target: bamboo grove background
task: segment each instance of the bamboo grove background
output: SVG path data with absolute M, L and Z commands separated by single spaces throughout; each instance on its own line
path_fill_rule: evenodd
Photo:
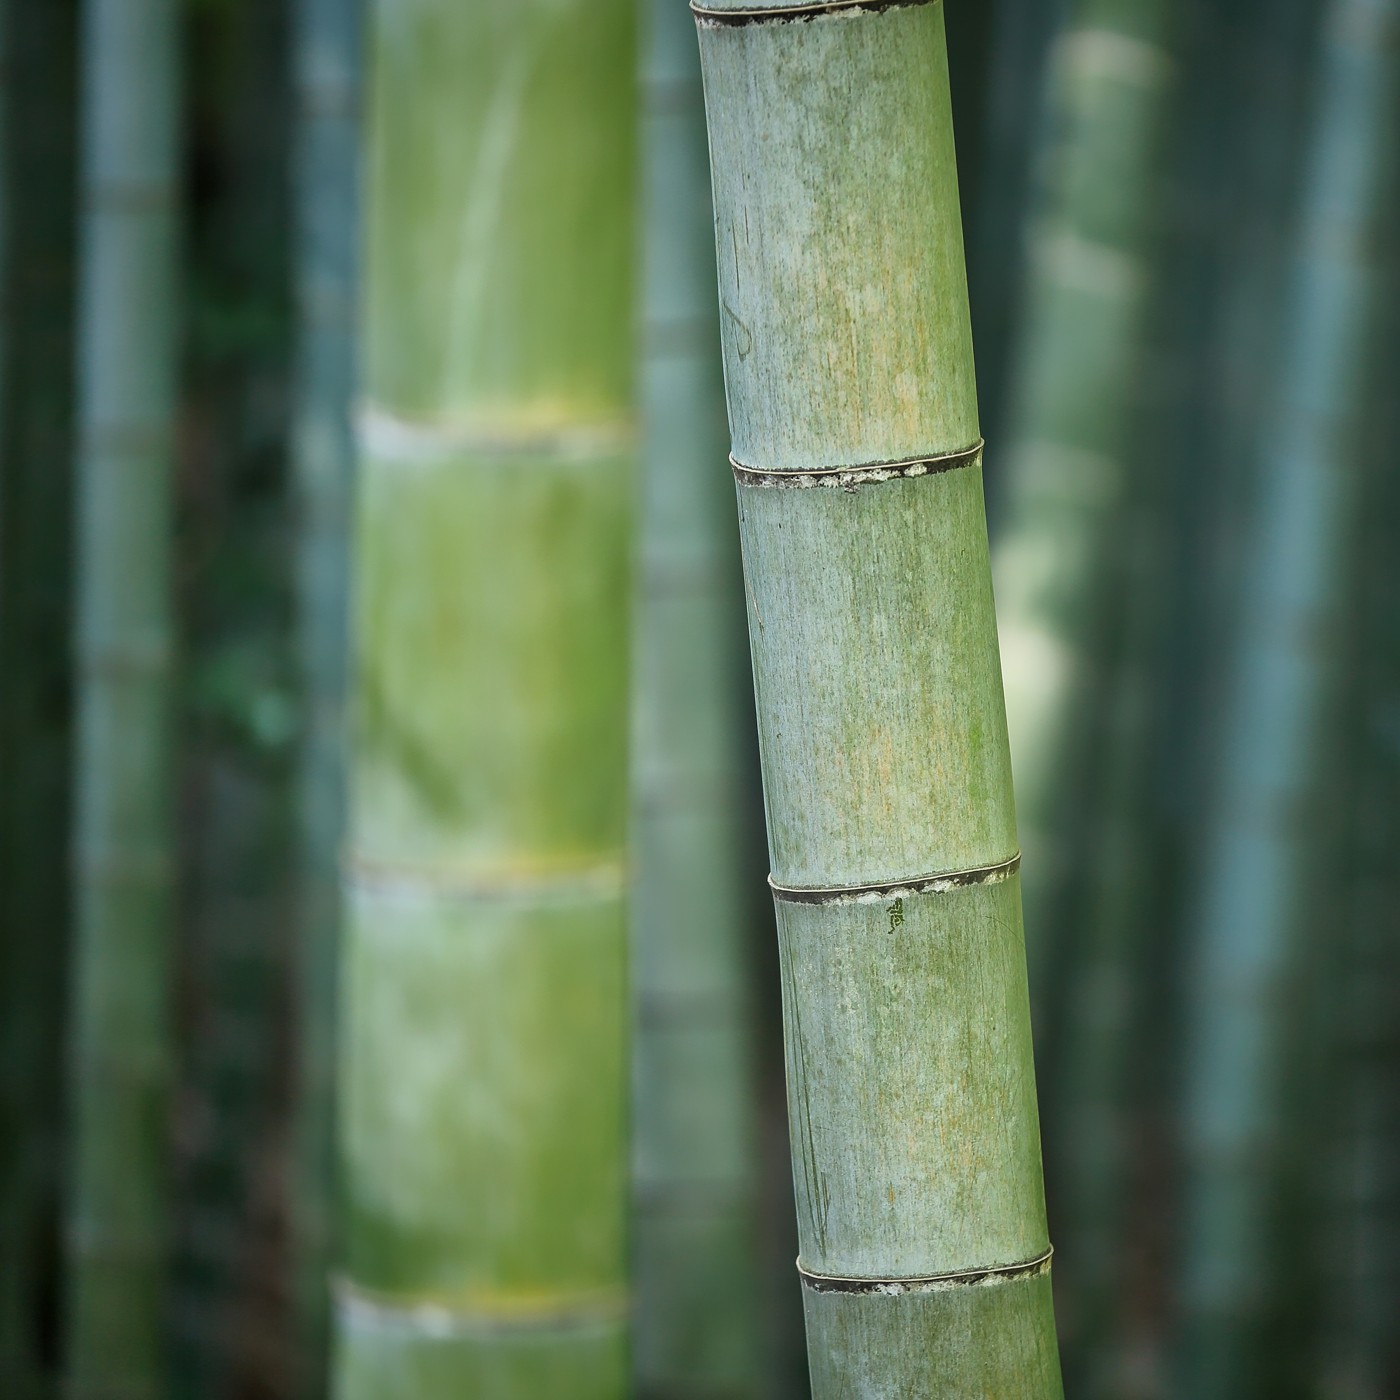
M 390 1395 L 396 1365 L 467 1393 L 496 1363 L 462 1340 L 414 1351 L 385 1299 L 487 1298 L 494 1283 L 442 1244 L 471 1239 L 474 1212 L 440 1199 L 407 1246 L 367 1207 L 404 1185 L 369 1085 L 353 1091 L 369 1137 L 338 1166 L 337 1075 L 402 1077 L 387 1104 L 414 1123 L 411 1071 L 436 1066 L 434 1114 L 567 1099 L 536 1200 L 569 1204 L 495 1247 L 516 1274 L 594 1327 L 560 1394 L 778 1399 L 807 1393 L 771 910 L 721 370 L 706 135 L 694 23 L 680 0 L 450 4 L 435 0 L 0 0 L 0 1396 L 244 1400 Z M 997 607 L 1022 842 L 1025 924 L 1065 1393 L 1099 1400 L 1400 1398 L 1400 456 L 1400 7 L 1391 0 L 944 0 Z M 500 1043 L 408 1021 L 384 1020 L 395 979 L 434 990 L 434 927 L 471 905 L 577 960 L 548 969 L 475 966 Z M 501 648 L 496 669 L 393 630 L 402 616 Z M 471 609 L 512 569 L 515 621 L 502 633 Z M 518 1183 L 480 1163 L 447 1197 L 506 1199 Z M 550 1014 L 550 976 L 587 998 L 596 1035 Z M 477 501 L 432 495 L 451 454 L 472 458 Z M 389 949 L 374 911 L 403 906 L 418 932 Z M 565 497 L 505 489 L 522 456 Z M 619 982 L 625 868 L 630 1000 Z M 349 773 L 346 710 L 361 737 Z

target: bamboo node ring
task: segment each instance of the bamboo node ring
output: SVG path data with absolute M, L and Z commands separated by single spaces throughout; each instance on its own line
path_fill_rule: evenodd
M 820 888 L 784 886 L 769 876 L 769 884 L 775 899 L 783 902 L 819 905 L 838 905 L 860 903 L 880 903 L 892 898 L 908 895 L 945 893 L 958 889 L 1002 883 L 1018 873 L 1022 857 L 1018 852 L 1007 860 L 975 869 L 925 875 L 911 879 L 854 886 L 841 886 Z
M 799 470 L 757 468 L 741 462 L 731 454 L 729 459 L 736 481 L 742 485 L 764 489 L 801 489 L 824 488 L 857 491 L 863 486 L 893 480 L 917 478 L 943 474 L 980 463 L 985 447 L 985 440 L 980 438 L 972 446 L 952 452 L 921 457 L 848 466 Z
M 878 12 L 900 8 L 913 8 L 928 4 L 938 4 L 942 0 L 811 0 L 811 2 L 769 7 L 727 8 L 713 7 L 691 0 L 689 7 L 697 19 L 716 26 L 738 26 L 769 22 L 788 22 L 816 17 L 833 12 L 852 11 Z
M 1042 1254 L 1028 1261 L 912 1278 L 852 1278 L 815 1274 L 806 1269 L 799 1258 L 797 1268 L 805 1287 L 814 1292 L 888 1295 L 949 1290 L 953 1288 L 997 1284 L 1046 1275 L 1050 1270 L 1053 1248 L 1049 1246 Z

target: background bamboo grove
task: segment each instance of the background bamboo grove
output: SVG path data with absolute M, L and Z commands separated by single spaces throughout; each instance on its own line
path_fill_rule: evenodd
M 766 1400 L 1067 1395 L 1085 1400 L 1400 1400 L 1400 582 L 1400 5 L 1394 0 L 880 0 L 816 5 L 615 0 L 0 0 L 0 1396 L 7 1400 Z

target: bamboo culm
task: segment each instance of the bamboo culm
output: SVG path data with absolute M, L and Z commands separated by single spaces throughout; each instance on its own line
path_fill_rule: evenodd
M 335 1257 L 329 1189 L 333 1162 L 334 1006 L 340 915 L 339 867 L 344 801 L 343 730 L 348 667 L 348 542 L 354 445 L 350 411 L 354 388 L 354 312 L 357 265 L 360 47 L 363 16 L 361 0 L 299 0 L 295 38 L 298 372 L 293 442 L 298 542 L 297 572 L 298 632 L 304 723 L 299 755 L 298 1018 L 300 1057 L 297 1100 L 296 1273 L 300 1310 L 298 1390 L 309 1398 L 325 1394 L 328 1333 L 327 1276 Z
M 760 1388 L 753 1061 L 748 986 L 753 905 L 745 890 L 745 765 L 753 735 L 746 710 L 742 580 L 729 482 L 713 465 L 724 460 L 726 427 L 714 283 L 714 247 L 699 61 L 689 11 L 676 0 L 653 0 L 648 7 L 643 63 L 642 507 L 636 630 L 633 949 L 635 1388 L 649 1397 L 754 1396 Z
M 77 743 L 73 870 L 76 904 L 71 1123 L 73 1146 L 68 1227 L 67 1394 L 78 1400 L 99 1396 L 144 1397 L 163 1394 L 163 1293 L 168 1243 L 165 1166 L 172 1053 L 169 978 L 172 876 L 169 766 L 171 647 L 171 470 L 176 346 L 174 309 L 177 43 L 175 0 L 88 0 L 82 33 L 83 109 L 77 538 L 78 560 L 76 643 Z
M 1180 1367 L 1184 1390 L 1204 1400 L 1261 1393 L 1262 1328 L 1281 1295 L 1269 1285 L 1270 1211 L 1292 1113 L 1279 1092 L 1287 1040 L 1315 871 L 1313 829 L 1302 814 L 1315 809 L 1328 717 L 1336 700 L 1338 618 L 1344 603 L 1357 497 L 1355 455 L 1375 301 L 1369 272 L 1384 175 L 1395 159 L 1398 7 L 1390 0 L 1332 0 L 1325 13 L 1315 114 L 1306 154 L 1301 225 L 1290 275 L 1288 334 L 1263 451 L 1259 501 L 1246 542 L 1236 648 L 1223 697 L 1218 769 L 1192 922 L 1194 946 L 1185 1104 L 1187 1201 Z
M 717 6 L 698 15 L 712 161 L 723 344 L 783 980 L 791 1131 L 813 1396 L 1059 1397 L 1019 896 L 1018 855 L 983 506 L 981 460 L 941 3 L 840 7 L 797 13 Z
M 42 6 L 0 4 L 0 479 L 0 1393 L 15 1400 L 47 1400 L 59 1392 L 51 1297 L 59 1276 L 64 1147 L 64 1043 L 71 901 L 68 850 L 72 767 L 71 666 L 72 451 L 77 5 L 66 1 Z
M 435 1400 L 487 1394 L 506 1400 L 616 1400 L 627 1392 L 626 871 L 629 608 L 634 439 L 635 14 L 630 0 L 379 0 L 370 27 L 362 407 L 358 425 L 353 766 L 342 983 L 339 1142 L 346 1207 L 344 1276 L 335 1311 L 335 1390 L 342 1400 Z
M 1112 576 L 1119 522 L 1135 472 L 1133 435 L 1153 282 L 1151 272 L 1160 179 L 1155 158 L 1168 109 L 1173 68 L 1168 42 L 1172 6 L 1135 0 L 1080 0 L 1054 54 L 1053 98 L 1058 136 L 1048 174 L 1049 202 L 1034 236 L 1022 344 L 1008 408 L 1009 439 L 994 553 L 997 603 L 1022 839 L 1030 870 L 1026 890 L 1028 945 L 1042 1067 L 1053 1073 L 1072 943 L 1073 873 L 1085 864 L 1074 842 L 1090 829 L 1083 817 L 1105 615 L 1117 595 Z

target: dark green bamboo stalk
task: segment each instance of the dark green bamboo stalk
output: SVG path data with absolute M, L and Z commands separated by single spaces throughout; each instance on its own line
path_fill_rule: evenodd
M 0 309 L 0 1394 L 20 1400 L 45 1400 L 56 1393 L 55 1297 L 59 1284 L 64 1036 L 69 916 L 68 830 L 71 768 L 71 566 L 76 4 L 58 0 L 54 4 L 0 6 Z
M 354 384 L 354 323 L 359 142 L 358 105 L 362 11 L 360 0 L 299 0 L 295 43 L 297 248 L 298 386 L 293 445 L 298 517 L 298 632 L 304 725 L 299 761 L 301 860 L 298 899 L 298 1039 L 300 1050 L 297 1103 L 296 1272 L 300 1312 L 299 1392 L 311 1397 L 325 1393 L 328 1333 L 327 1282 L 334 1254 L 331 1221 L 334 1006 L 340 909 L 339 870 L 345 788 L 342 757 L 347 666 L 348 541 L 354 447 L 350 413 Z
M 164 1158 L 172 1047 L 168 1000 L 171 869 L 169 766 L 171 639 L 169 588 L 171 465 L 175 360 L 176 7 L 173 0 L 88 0 L 83 31 L 83 212 L 80 290 L 77 642 L 78 738 L 74 873 L 77 907 L 72 1070 L 74 1154 L 69 1218 L 68 1391 L 71 1396 L 156 1396 L 162 1392 L 162 1296 L 167 1244 Z
M 1286 1100 L 1283 1074 L 1303 958 L 1302 933 L 1316 900 L 1318 834 L 1307 817 L 1317 809 L 1337 679 L 1335 651 L 1355 517 L 1359 415 L 1375 307 L 1370 270 L 1383 174 L 1395 155 L 1398 9 L 1390 0 L 1335 0 L 1327 7 L 1316 108 L 1304 171 L 1303 218 L 1289 279 L 1287 340 L 1263 451 L 1264 472 L 1257 509 L 1247 538 L 1235 657 L 1223 693 L 1218 773 L 1202 846 L 1200 883 L 1194 914 L 1190 1061 L 1186 1088 L 1188 1181 L 1181 1374 L 1188 1393 L 1202 1398 L 1263 1394 L 1264 1328 L 1283 1294 L 1271 1269 L 1271 1211 L 1296 1105 Z
M 1019 868 L 982 499 L 981 459 L 941 3 L 896 6 L 713 7 L 698 14 L 714 183 L 723 339 L 784 987 L 792 1142 L 814 1396 L 1054 1397 L 1061 1393 L 1054 1337 L 1019 899 Z
M 725 459 L 725 424 L 702 90 L 693 23 L 679 0 L 651 0 L 643 64 L 644 268 L 642 392 L 644 462 L 638 607 L 634 803 L 636 862 L 634 901 L 634 1244 L 637 1262 L 634 1371 L 636 1391 L 649 1397 L 753 1396 L 760 1388 L 752 1049 L 749 1032 L 749 908 L 743 884 L 745 717 L 742 584 L 729 485 L 715 464 Z
M 346 1278 L 337 1308 L 337 1392 L 347 1400 L 490 1396 L 611 1400 L 627 1390 L 625 851 L 634 342 L 635 18 L 630 0 L 409 0 L 377 4 L 372 37 L 365 372 L 358 497 L 356 726 L 344 976 L 341 1142 L 346 1199 Z

